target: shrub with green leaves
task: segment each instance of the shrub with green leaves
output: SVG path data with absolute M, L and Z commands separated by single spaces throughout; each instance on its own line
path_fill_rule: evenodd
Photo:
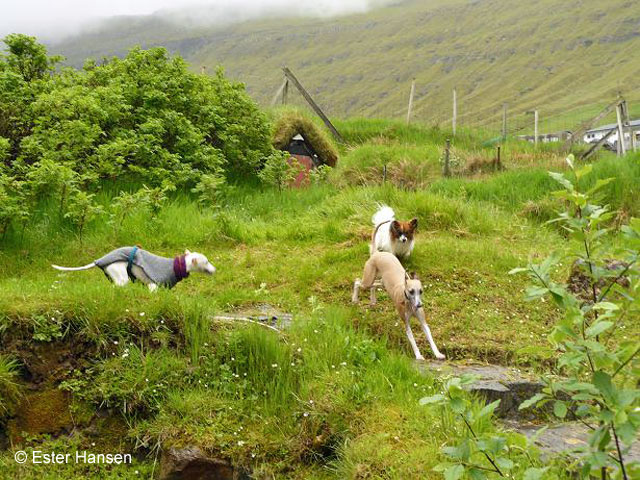
M 479 480 L 496 477 L 523 478 L 534 480 L 543 478 L 543 474 L 547 469 L 538 467 L 539 461 L 528 453 L 529 445 L 526 437 L 516 434 L 507 435 L 494 428 L 491 423 L 493 414 L 501 400 L 497 400 L 481 408 L 471 398 L 465 388 L 475 381 L 475 377 L 471 375 L 464 375 L 459 378 L 455 377 L 448 380 L 443 386 L 443 393 L 425 397 L 420 400 L 421 405 L 438 404 L 452 411 L 460 421 L 463 431 L 456 444 L 443 447 L 442 451 L 446 457 L 445 461 L 436 466 L 435 470 L 442 472 L 446 480 L 458 480 L 466 474 L 468 478 Z
M 11 181 L 4 179 L 1 195 L 9 206 L 0 211 L 0 227 L 5 233 L 15 221 L 21 221 L 23 211 L 34 212 L 41 204 L 52 199 L 59 203 L 59 212 L 77 224 L 81 233 L 91 217 L 88 199 L 92 194 L 79 195 L 76 190 L 95 191 L 101 181 L 121 178 L 138 185 L 143 182 L 150 186 L 146 193 L 152 213 L 156 214 L 169 192 L 178 187 L 196 188 L 202 201 L 212 202 L 226 180 L 256 175 L 265 161 L 276 154 L 271 142 L 271 128 L 266 116 L 248 96 L 242 84 L 229 81 L 220 68 L 211 76 L 192 73 L 180 56 L 170 56 L 165 48 L 133 49 L 123 58 L 112 58 L 99 63 L 89 60 L 81 70 L 66 68 L 55 69 L 62 57 L 47 55 L 46 48 L 34 38 L 23 35 L 10 35 L 4 38 L 8 50 L 0 58 L 0 175 L 11 176 Z M 18 194 L 17 182 L 23 182 L 29 195 L 27 203 L 25 193 Z
M 527 290 L 527 298 L 534 301 L 549 295 L 564 313 L 562 319 L 553 329 L 548 339 L 560 353 L 558 364 L 562 376 L 557 379 L 548 377 L 542 379 L 546 385 L 542 392 L 522 404 L 521 408 L 553 402 L 553 413 L 560 419 L 574 419 L 589 427 L 591 431 L 588 444 L 575 450 L 581 455 L 582 476 L 597 475 L 603 479 L 611 477 L 628 479 L 640 476 L 640 464 L 627 461 L 627 453 L 636 440 L 640 425 L 640 391 L 637 387 L 640 370 L 640 340 L 636 338 L 627 339 L 621 332 L 626 323 L 640 321 L 640 270 L 637 265 L 640 258 L 640 219 L 631 219 L 628 225 L 622 227 L 622 240 L 614 241 L 609 223 L 616 213 L 594 202 L 594 196 L 611 180 L 602 178 L 586 191 L 582 186 L 591 170 L 591 165 L 575 169 L 571 155 L 567 161 L 573 173 L 572 177 L 557 172 L 550 175 L 564 187 L 554 194 L 569 206 L 553 222 L 559 222 L 573 240 L 570 255 L 587 279 L 586 299 L 568 290 L 565 284 L 554 280 L 553 272 L 562 259 L 559 254 L 552 255 L 540 263 L 530 263 L 528 267 L 515 269 L 512 273 L 526 272 L 535 284 Z

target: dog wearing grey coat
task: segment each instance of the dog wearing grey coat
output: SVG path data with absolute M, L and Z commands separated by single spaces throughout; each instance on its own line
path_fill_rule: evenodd
M 86 270 L 96 267 L 101 268 L 107 277 L 117 286 L 123 286 L 132 281 L 141 281 L 152 291 L 156 290 L 158 286 L 172 288 L 181 280 L 188 277 L 191 272 L 201 272 L 209 274 L 215 273 L 216 269 L 203 254 L 185 250 L 185 254 L 176 256 L 173 259 L 159 256 L 137 247 L 122 247 L 112 251 L 91 263 L 80 267 L 64 267 L 52 265 L 55 269 L 62 271 L 75 271 Z

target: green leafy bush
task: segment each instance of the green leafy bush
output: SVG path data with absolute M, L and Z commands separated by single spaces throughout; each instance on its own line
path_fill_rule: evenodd
M 6 232 L 11 225 L 24 219 L 24 212 L 32 213 L 43 202 L 53 200 L 58 203 L 61 216 L 72 221 L 81 233 L 96 211 L 91 199 L 103 180 L 122 178 L 138 184 L 143 182 L 151 186 L 139 196 L 147 196 L 152 213 L 156 213 L 170 191 L 180 187 L 195 187 L 202 202 L 212 203 L 226 180 L 256 175 L 264 162 L 275 154 L 271 142 L 271 127 L 266 117 L 245 92 L 244 85 L 227 80 L 220 68 L 211 76 L 190 73 L 183 58 L 171 57 L 163 47 L 144 50 L 135 47 L 123 58 L 113 58 L 100 63 L 88 60 L 80 71 L 69 68 L 54 69 L 61 57 L 48 57 L 45 47 L 34 38 L 21 35 L 8 35 L 4 40 L 7 46 L 7 53 L 0 57 L 0 175 L 5 175 L 0 185 L 0 193 L 6 205 L 0 212 L 0 233 Z

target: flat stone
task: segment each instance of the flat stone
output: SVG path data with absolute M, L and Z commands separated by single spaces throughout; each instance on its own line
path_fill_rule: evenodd
M 543 455 L 548 457 L 560 454 L 566 454 L 573 457 L 577 457 L 577 454 L 570 452 L 575 448 L 587 445 L 590 431 L 585 425 L 574 422 L 568 422 L 550 426 L 546 430 L 541 432 L 536 439 L 535 443 L 541 450 Z M 531 439 L 543 429 L 542 425 L 531 424 L 505 423 L 507 427 L 526 436 Z M 640 442 L 636 441 L 632 446 L 631 450 L 623 456 L 626 464 L 632 461 L 640 461 Z
M 213 319 L 226 320 L 249 320 L 247 321 L 262 323 L 276 329 L 285 329 L 291 326 L 293 319 L 293 314 L 278 311 L 276 308 L 269 304 L 260 304 L 252 308 L 230 313 L 224 313 L 214 316 Z
M 500 404 L 494 413 L 500 418 L 518 418 L 535 416 L 535 410 L 518 411 L 518 407 L 522 402 L 541 391 L 543 384 L 535 379 L 516 369 L 497 365 L 471 363 L 433 362 L 417 363 L 419 369 L 424 372 L 428 372 L 436 376 L 461 376 L 465 374 L 470 374 L 479 377 L 476 381 L 468 386 L 468 390 L 484 397 L 487 404 L 500 399 Z

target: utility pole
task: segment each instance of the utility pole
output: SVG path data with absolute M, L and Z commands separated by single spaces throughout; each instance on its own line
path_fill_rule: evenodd
M 412 80 L 409 99 L 406 123 L 409 124 L 410 122 L 412 111 L 413 102 L 415 90 L 415 78 Z

